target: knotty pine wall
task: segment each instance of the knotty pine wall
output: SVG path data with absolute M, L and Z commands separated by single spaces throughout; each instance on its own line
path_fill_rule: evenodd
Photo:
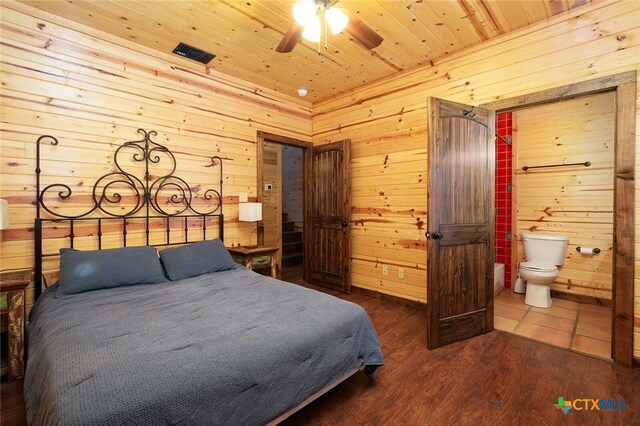
M 517 264 L 525 260 L 522 242 L 522 232 L 530 232 L 569 236 L 569 244 L 564 265 L 559 268 L 559 276 L 551 286 L 552 290 L 608 300 L 612 300 L 613 208 L 615 119 L 614 114 L 615 93 L 610 92 L 557 103 L 522 109 L 513 113 L 514 190 L 517 251 Z M 524 172 L 521 167 L 567 163 L 582 163 L 589 160 L 592 166 L 566 167 L 535 169 Z M 577 246 L 601 248 L 601 254 L 590 256 L 576 251 Z
M 237 192 L 247 192 L 254 200 L 256 195 L 256 131 L 261 130 L 303 140 L 310 140 L 311 122 L 310 105 L 295 98 L 284 96 L 239 80 L 210 71 L 206 67 L 171 54 L 163 55 L 137 45 L 42 12 L 19 3 L 3 2 L 0 6 L 2 31 L 1 56 L 1 104 L 2 130 L 0 198 L 7 199 L 10 205 L 11 229 L 2 231 L 0 269 L 27 268 L 33 267 L 33 222 L 35 215 L 35 141 L 41 134 L 51 134 L 60 139 L 60 146 L 43 146 L 43 184 L 59 181 L 68 182 L 80 194 L 88 194 L 83 188 L 92 186 L 96 178 L 114 169 L 112 156 L 114 148 L 123 142 L 138 139 L 136 131 L 139 127 L 156 130 L 159 135 L 154 139 L 177 153 L 178 174 L 190 183 L 200 196 L 205 184 L 215 184 L 217 180 L 209 159 L 213 154 L 224 158 L 225 244 L 230 245 L 249 244 L 250 225 L 237 222 Z M 33 292 L 28 290 L 28 306 L 33 303 Z
M 426 247 L 424 234 L 426 230 L 427 128 L 426 98 L 433 96 L 476 105 L 527 94 L 622 72 L 640 69 L 640 21 L 636 18 L 640 12 L 640 3 L 624 1 L 597 5 L 581 13 L 569 13 L 486 42 L 479 46 L 434 61 L 431 65 L 406 72 L 313 105 L 313 142 L 319 144 L 348 138 L 352 139 L 353 207 L 352 285 L 424 302 L 426 298 Z M 640 358 L 640 273 L 634 284 L 636 300 L 634 354 Z M 397 267 L 404 267 L 409 271 L 402 280 L 397 277 Z M 636 244 L 636 264 L 640 271 L 640 244 Z M 384 264 L 389 265 L 389 277 L 383 277 L 381 271 Z M 634 232 L 640 237 L 640 223 Z

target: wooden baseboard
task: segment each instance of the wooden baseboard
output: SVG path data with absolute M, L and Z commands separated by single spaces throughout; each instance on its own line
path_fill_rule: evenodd
M 567 300 L 574 301 L 580 303 L 602 306 L 612 308 L 613 304 L 612 300 L 598 298 L 591 296 L 571 294 L 566 293 L 555 290 L 551 290 L 551 297 Z
M 417 309 L 426 310 L 426 303 L 406 299 L 396 296 L 390 295 L 373 290 L 352 286 L 352 292 L 362 294 L 381 300 L 386 300 L 398 304 L 415 308 Z M 551 290 L 551 296 L 555 298 L 573 301 L 580 303 L 603 306 L 611 308 L 613 307 L 612 300 L 603 299 L 590 296 L 570 294 Z M 634 362 L 640 362 L 640 360 L 634 358 Z
M 351 289 L 353 293 L 363 294 L 380 300 L 386 300 L 398 304 L 422 310 L 426 310 L 426 303 L 406 299 L 396 296 L 390 295 L 376 291 L 352 286 Z

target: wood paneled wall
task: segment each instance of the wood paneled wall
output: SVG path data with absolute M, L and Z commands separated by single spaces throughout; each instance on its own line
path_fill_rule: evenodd
M 615 93 L 610 92 L 557 103 L 524 109 L 513 113 L 514 195 L 516 212 L 514 225 L 517 242 L 516 264 L 524 260 L 524 253 L 521 238 L 523 232 L 562 235 L 569 237 L 569 245 L 565 262 L 551 288 L 560 292 L 589 296 L 608 300 L 612 300 L 612 283 L 614 152 L 615 124 L 614 117 Z M 535 169 L 525 172 L 521 167 L 528 166 L 586 162 L 592 162 L 590 167 L 581 166 Z M 600 247 L 601 253 L 593 256 L 582 254 L 575 250 L 579 247 Z
M 620 1 L 594 5 L 586 11 L 568 13 L 491 40 L 476 48 L 471 48 L 435 61 L 431 64 L 364 87 L 315 105 L 313 109 L 313 139 L 316 144 L 351 138 L 353 154 L 353 210 L 352 285 L 424 302 L 426 298 L 426 244 L 424 239 L 426 198 L 426 129 L 427 123 L 426 100 L 431 96 L 477 105 L 627 71 L 639 69 L 640 45 L 640 3 Z M 640 358 L 640 275 L 635 279 L 636 299 L 634 353 Z M 396 277 L 399 264 L 411 271 L 402 281 Z M 387 264 L 390 268 L 389 277 L 382 277 L 381 266 Z M 640 240 L 636 237 L 636 256 L 640 255 Z M 635 235 L 640 237 L 640 226 L 636 225 Z M 640 271 L 640 258 L 636 257 L 636 265 Z
M 198 191 L 206 184 L 215 184 L 217 177 L 212 171 L 210 156 L 218 155 L 224 158 L 225 244 L 230 245 L 249 244 L 249 224 L 237 224 L 237 193 L 246 191 L 253 200 L 256 195 L 256 131 L 263 130 L 302 140 L 310 140 L 311 119 L 310 104 L 212 71 L 201 65 L 169 54 L 163 55 L 128 41 L 78 25 L 18 3 L 1 2 L 1 100 L 2 133 L 0 197 L 10 202 L 11 229 L 2 231 L 0 262 L 2 269 L 33 267 L 33 223 L 35 215 L 35 141 L 41 134 L 52 134 L 60 140 L 60 145 L 43 147 L 43 183 L 67 182 L 81 195 L 100 176 L 113 169 L 113 149 L 123 142 L 138 139 L 136 131 L 139 127 L 156 130 L 159 134 L 155 139 L 178 154 L 178 173 Z M 31 289 L 28 294 L 28 305 L 34 301 Z
M 303 207 L 303 148 L 284 145 L 282 147 L 282 211 L 288 215 L 288 220 L 295 222 L 296 230 L 302 230 L 302 224 L 304 216 Z

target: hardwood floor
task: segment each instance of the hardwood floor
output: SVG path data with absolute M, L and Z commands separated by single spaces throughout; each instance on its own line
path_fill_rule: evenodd
M 284 425 L 332 425 L 339 424 L 362 425 L 571 425 L 640 425 L 640 371 L 616 366 L 609 362 L 498 331 L 493 332 L 434 350 L 426 349 L 426 322 L 424 310 L 356 293 L 345 295 L 327 289 L 326 292 L 362 305 L 368 312 L 379 335 L 386 364 L 378 370 L 378 379 L 373 383 L 363 374 L 358 374 L 285 421 Z M 2 385 L 0 415 L 2 425 L 25 425 L 21 381 L 8 385 Z M 554 406 L 560 396 L 569 401 L 580 399 L 623 399 L 627 410 L 584 410 L 572 409 L 566 415 Z M 313 288 L 301 281 L 299 268 L 284 271 L 283 279 Z
M 0 424 L 3 426 L 19 426 L 26 425 L 25 410 L 22 387 L 24 382 L 20 381 L 16 381 L 11 383 L 3 383 L 0 386 Z
M 497 331 L 433 350 L 426 348 L 426 313 L 422 310 L 359 294 L 344 295 L 328 290 L 321 290 L 362 305 L 370 315 L 382 343 L 385 365 L 379 369 L 377 381 L 373 384 L 362 374 L 356 375 L 286 421 L 285 425 L 331 425 L 348 423 L 352 425 L 479 425 L 640 425 L 640 371 L 616 366 L 610 362 L 551 346 L 521 337 Z M 624 399 L 627 409 L 622 411 L 572 409 L 566 415 L 554 406 L 560 396 L 569 401 L 576 399 Z M 300 281 L 300 271 L 284 270 L 283 279 L 313 287 Z

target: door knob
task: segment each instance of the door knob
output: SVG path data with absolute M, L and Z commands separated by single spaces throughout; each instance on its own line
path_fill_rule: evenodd
M 425 235 L 427 239 L 433 238 L 434 239 L 439 240 L 443 238 L 443 234 L 439 232 L 429 233 L 431 232 L 426 232 Z

